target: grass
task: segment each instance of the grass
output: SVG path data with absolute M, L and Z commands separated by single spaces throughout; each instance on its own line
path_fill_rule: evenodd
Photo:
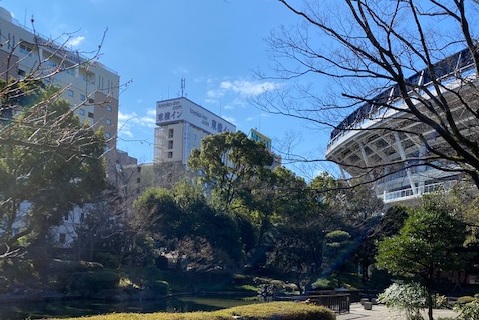
M 162 312 L 148 314 L 128 313 L 119 313 L 78 318 L 68 318 L 62 320 L 72 320 L 76 319 L 89 320 L 221 320 L 234 319 L 234 316 L 240 316 L 244 319 L 253 320 L 334 320 L 336 317 L 334 313 L 326 308 L 309 304 L 293 302 L 273 302 L 269 303 L 261 303 L 235 307 L 226 309 L 209 312 L 166 313 Z

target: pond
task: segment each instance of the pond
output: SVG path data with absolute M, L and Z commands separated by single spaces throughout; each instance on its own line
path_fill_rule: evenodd
M 189 297 L 185 296 L 153 301 L 131 301 L 119 303 L 113 303 L 97 300 L 84 300 L 58 301 L 0 304 L 0 319 L 5 320 L 41 319 L 46 318 L 78 317 L 82 316 L 124 312 L 137 313 L 148 313 L 161 311 L 174 312 L 210 311 L 227 308 L 240 305 L 250 304 L 256 302 L 242 297 L 230 297 L 226 298 L 210 296 L 206 297 Z

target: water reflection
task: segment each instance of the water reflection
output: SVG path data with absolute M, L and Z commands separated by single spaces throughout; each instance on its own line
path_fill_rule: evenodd
M 39 319 L 57 317 L 78 317 L 82 316 L 103 314 L 115 312 L 148 313 L 161 311 L 174 312 L 211 311 L 246 304 L 250 304 L 254 302 L 240 298 L 228 298 L 224 299 L 219 297 L 183 297 L 179 298 L 171 298 L 155 301 L 135 301 L 119 303 L 111 303 L 95 300 L 85 300 L 61 301 L 18 303 L 14 304 L 10 303 L 0 304 L 0 319 L 5 320 Z

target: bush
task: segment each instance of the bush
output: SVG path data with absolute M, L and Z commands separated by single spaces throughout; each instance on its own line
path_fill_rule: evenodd
M 456 304 L 464 304 L 469 303 L 476 300 L 474 297 L 470 296 L 461 296 L 463 297 L 459 297 L 456 301 Z
M 112 254 L 107 252 L 100 252 L 95 254 L 95 261 L 103 265 L 105 268 L 116 269 L 118 268 L 120 264 L 120 260 L 118 256 Z
M 70 284 L 70 290 L 73 292 L 77 292 L 84 296 L 88 296 L 97 293 L 101 290 L 108 290 L 112 289 L 116 287 L 118 283 L 120 278 L 118 274 L 112 271 L 97 271 L 91 272 L 77 273 L 73 274 L 73 279 Z
M 242 306 L 210 312 L 169 313 L 164 312 L 147 314 L 120 314 L 122 313 L 108 315 L 94 316 L 87 318 L 91 320 L 118 320 L 122 319 L 147 320 L 229 320 L 238 315 L 244 319 L 253 320 L 330 320 L 336 319 L 334 312 L 323 307 L 309 304 L 293 302 L 271 302 L 273 303 L 254 304 Z
M 473 298 L 473 300 L 469 302 L 465 303 L 456 303 L 453 308 L 454 310 L 455 311 L 459 313 L 458 319 L 471 320 L 479 320 L 479 302 L 477 299 Z
M 157 281 L 152 281 L 147 283 L 146 286 L 149 289 L 156 295 L 166 295 L 169 293 L 170 289 L 168 282 L 160 280 L 155 280 Z
M 333 289 L 334 287 L 334 283 L 332 280 L 324 278 L 319 278 L 311 285 L 313 289 L 318 290 L 322 290 Z
M 401 284 L 395 283 L 385 290 L 385 292 L 379 295 L 379 302 L 384 303 L 387 307 L 398 310 L 401 312 L 405 312 L 406 319 L 410 320 L 417 319 L 423 319 L 420 311 L 427 307 L 427 298 L 428 294 L 426 289 L 418 283 Z
M 103 265 L 97 262 L 82 261 L 62 260 L 58 259 L 54 259 L 50 262 L 50 266 L 49 268 L 50 272 L 61 273 L 83 272 L 103 270 Z

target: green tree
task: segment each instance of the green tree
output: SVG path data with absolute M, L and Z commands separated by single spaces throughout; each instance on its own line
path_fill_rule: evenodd
M 353 187 L 341 180 L 336 179 L 327 173 L 323 172 L 312 180 L 310 184 L 312 189 L 316 194 L 317 199 L 321 202 L 325 211 L 329 213 L 331 222 L 330 225 L 332 229 L 325 230 L 325 233 L 339 229 L 343 230 L 349 234 L 351 238 L 348 250 L 343 253 L 348 255 L 347 259 L 337 260 L 343 262 L 353 260 L 362 266 L 363 281 L 367 282 L 367 269 L 373 260 L 374 248 L 376 244 L 368 239 L 379 220 L 383 209 L 383 202 L 375 194 L 370 184 L 362 182 L 353 183 L 356 187 Z M 336 267 L 340 267 L 339 263 Z
M 215 199 L 217 199 L 219 207 L 223 210 L 228 211 L 233 202 L 240 199 L 247 200 L 250 196 L 250 183 L 254 181 L 261 181 L 262 177 L 270 170 L 266 167 L 271 166 L 273 160 L 273 156 L 263 145 L 248 138 L 244 133 L 239 131 L 235 133 L 227 132 L 208 136 L 202 140 L 200 149 L 193 150 L 188 161 L 188 166 L 192 169 L 200 172 L 201 180 L 210 186 Z
M 334 220 L 327 207 L 318 197 L 316 191 L 301 178 L 285 168 L 278 168 L 273 171 L 275 176 L 274 192 L 274 196 L 267 199 L 273 204 L 276 215 L 274 223 L 274 242 L 268 256 L 269 262 L 279 270 L 284 272 L 295 269 L 302 273 L 318 271 L 322 264 L 324 235 L 331 227 Z
M 364 285 L 370 280 L 369 268 L 374 265 L 377 252 L 378 243 L 385 238 L 398 234 L 408 216 L 406 208 L 398 206 L 392 206 L 384 214 L 371 220 L 371 225 L 365 236 L 362 237 L 359 245 L 356 251 L 356 259 L 360 265 Z M 381 283 L 375 283 L 381 287 L 385 286 L 389 280 L 387 277 L 386 279 L 382 279 Z
M 350 234 L 348 232 L 341 230 L 333 230 L 335 231 L 328 232 L 325 236 L 323 260 L 324 268 L 323 274 L 327 276 L 334 274 L 338 276 L 343 272 L 344 272 L 348 264 L 348 257 L 352 256 L 352 251 L 353 251 Z
M 463 255 L 458 249 L 462 247 L 466 238 L 465 226 L 462 222 L 441 208 L 425 201 L 421 207 L 412 210 L 399 234 L 382 240 L 379 244 L 377 257 L 377 266 L 386 270 L 394 275 L 419 280 L 428 290 L 429 319 L 433 320 L 433 291 L 442 273 L 458 269 L 463 265 L 464 259 Z
M 0 240 L 6 252 L 27 247 L 37 241 L 47 241 L 50 228 L 59 224 L 64 216 L 75 206 L 82 206 L 85 202 L 94 201 L 105 187 L 105 172 L 101 157 L 104 151 L 104 141 L 102 132 L 93 132 L 89 126 L 81 124 L 70 108 L 67 102 L 58 99 L 59 91 L 53 88 L 42 89 L 35 86 L 35 95 L 23 100 L 17 97 L 21 101 L 27 101 L 25 106 L 17 106 L 18 115 L 3 122 L 0 126 Z M 5 98 L 6 92 L 1 92 L 6 100 L 11 102 L 12 98 Z M 20 97 L 25 93 L 17 92 Z
M 231 266 L 233 264 L 238 265 L 242 258 L 242 250 L 238 228 L 234 219 L 230 216 L 217 210 L 209 205 L 201 191 L 193 185 L 185 183 L 179 183 L 171 190 L 160 188 L 149 189 L 142 194 L 135 203 L 134 214 L 131 221 L 136 221 L 131 230 L 138 230 L 132 234 L 136 237 L 147 237 L 154 240 L 156 250 L 162 248 L 187 256 L 195 261 L 195 269 L 198 270 L 206 267 L 201 267 L 201 262 L 210 264 L 225 265 Z M 208 249 L 203 252 L 209 252 L 211 256 L 200 260 L 195 249 L 195 242 L 207 244 Z

